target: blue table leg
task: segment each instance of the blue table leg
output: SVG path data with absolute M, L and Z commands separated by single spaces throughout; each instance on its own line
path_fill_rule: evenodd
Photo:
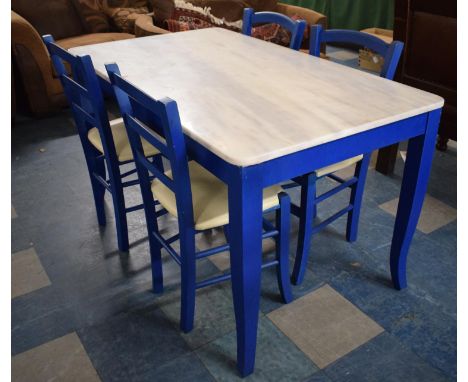
M 409 140 L 406 160 L 396 219 L 390 255 L 390 263 L 392 279 L 395 288 L 399 290 L 407 287 L 406 272 L 406 263 L 409 247 L 418 222 L 424 199 L 429 178 L 432 160 L 435 148 L 436 140 L 440 117 L 440 109 L 429 113 L 426 126 L 426 134 L 415 137 Z
M 261 260 L 262 246 L 261 241 L 262 229 L 262 190 L 258 178 L 244 169 L 239 169 L 239 174 L 229 183 L 229 207 L 230 221 L 229 225 L 231 270 L 232 274 L 232 286 L 237 332 L 237 365 L 242 378 L 254 372 L 260 294 L 261 274 Z

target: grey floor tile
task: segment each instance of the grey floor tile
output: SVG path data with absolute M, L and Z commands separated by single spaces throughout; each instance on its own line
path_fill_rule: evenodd
M 268 318 L 316 364 L 319 368 L 323 368 L 371 339 L 383 331 L 381 327 L 327 284 L 317 290 L 290 303 L 268 314 Z
M 418 222 L 417 229 L 423 233 L 428 234 L 454 221 L 457 217 L 457 210 L 434 198 L 429 195 L 426 195 L 420 217 Z M 395 198 L 379 206 L 380 208 L 394 216 L 396 216 L 399 198 Z
M 12 380 L 16 382 L 21 382 L 64 381 L 77 382 L 81 381 L 98 382 L 100 379 L 89 358 L 78 336 L 74 333 L 69 334 L 12 357 Z
M 240 378 L 236 367 L 236 333 L 232 332 L 212 342 L 197 350 L 196 353 L 217 381 L 238 381 L 242 380 L 251 381 L 266 381 L 270 382 L 279 381 L 301 381 L 312 375 L 317 370 L 316 366 L 265 317 L 261 317 L 259 323 L 255 372 L 249 376 L 243 379 Z

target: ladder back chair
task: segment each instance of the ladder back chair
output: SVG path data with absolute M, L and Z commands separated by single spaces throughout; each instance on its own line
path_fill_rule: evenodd
M 163 275 L 160 250 L 165 249 L 181 268 L 181 301 L 180 326 L 182 331 L 187 332 L 193 329 L 196 290 L 220 282 L 229 280 L 231 276 L 225 273 L 199 281 L 196 277 L 196 264 L 198 260 L 230 249 L 229 241 L 237 239 L 228 235 L 226 244 L 199 251 L 195 248 L 195 237 L 197 233 L 217 227 L 224 227 L 229 224 L 227 190 L 226 185 L 196 162 L 188 160 L 186 145 L 176 102 L 168 98 L 156 100 L 147 95 L 120 76 L 119 67 L 115 64 L 107 64 L 106 68 L 121 108 L 136 163 L 145 210 L 150 246 L 154 292 L 163 292 Z M 292 298 L 288 265 L 288 253 L 290 220 L 290 202 L 289 197 L 278 185 L 264 189 L 263 204 L 264 211 L 276 211 L 276 225 L 265 220 L 263 238 L 273 238 L 276 242 L 276 259 L 262 263 L 262 268 L 276 266 L 279 287 L 284 303 L 289 302 Z M 153 202 L 154 198 L 158 199 L 162 207 L 177 219 L 179 232 L 171 237 L 163 237 L 159 228 L 156 210 Z M 171 169 L 163 171 L 148 160 L 143 153 L 141 139 L 145 139 L 156 148 L 167 161 Z M 180 246 L 179 254 L 171 244 L 178 239 Z M 155 176 L 152 182 L 150 175 Z
M 252 36 L 252 29 L 253 25 L 271 23 L 277 24 L 289 31 L 291 35 L 289 48 L 296 50 L 299 50 L 304 36 L 304 32 L 307 24 L 305 20 L 298 20 L 296 21 L 283 14 L 275 12 L 256 12 L 251 8 L 244 8 L 242 32 L 245 35 Z
M 143 204 L 126 207 L 123 188 L 140 184 L 137 179 L 124 181 L 124 179 L 136 173 L 136 168 L 121 174 L 120 166 L 133 162 L 133 156 L 122 118 L 109 121 L 101 88 L 91 60 L 90 56 L 76 56 L 57 45 L 51 35 L 45 35 L 43 38 L 55 69 L 59 76 L 66 96 L 71 108 L 83 149 L 91 182 L 99 226 L 106 226 L 104 199 L 106 189 L 111 193 L 114 209 L 119 251 L 128 251 L 129 247 L 127 219 L 126 214 L 143 208 Z M 143 142 L 146 155 L 153 158 L 155 162 L 161 161 L 158 151 L 147 142 Z M 106 167 L 109 178 L 106 180 Z
M 351 242 L 357 240 L 358 225 L 361 205 L 368 167 L 370 161 L 371 153 L 365 153 L 360 155 L 318 170 L 293 180 L 301 187 L 300 206 L 292 204 L 291 209 L 292 213 L 299 218 L 299 231 L 296 257 L 291 279 L 292 283 L 297 285 L 302 282 L 306 269 L 312 235 L 318 232 L 343 215 L 348 213 L 347 222 L 346 239 Z M 310 45 L 309 54 L 320 58 L 320 46 L 325 43 L 345 43 L 365 47 L 381 55 L 384 59 L 384 64 L 380 76 L 392 81 L 403 49 L 403 43 L 395 40 L 390 44 L 372 35 L 362 32 L 350 30 L 323 30 L 319 24 L 311 27 Z M 317 213 L 317 205 L 324 200 L 347 188 L 351 189 L 350 201 L 348 205 L 319 224 L 313 226 L 313 221 Z M 316 195 L 316 184 L 317 180 L 326 176 L 339 184 L 337 186 L 319 196 Z M 343 179 L 333 173 L 355 164 L 354 175 L 348 179 Z M 284 187 L 289 188 L 295 184 Z

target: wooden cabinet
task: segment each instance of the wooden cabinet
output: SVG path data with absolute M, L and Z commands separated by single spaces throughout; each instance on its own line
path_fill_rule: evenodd
M 395 0 L 394 39 L 405 42 L 405 48 L 395 80 L 439 95 L 445 99 L 445 104 L 440 122 L 438 149 L 445 149 L 448 139 L 457 140 L 456 126 L 457 90 L 457 37 L 456 33 L 457 21 L 456 0 Z M 377 166 L 377 170 L 384 173 L 392 173 L 397 151 L 397 147 L 380 150 Z

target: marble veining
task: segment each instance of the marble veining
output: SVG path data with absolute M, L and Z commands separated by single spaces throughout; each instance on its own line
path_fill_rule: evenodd
M 443 106 L 443 99 L 439 96 L 283 47 L 219 28 L 170 34 L 77 47 L 70 50 L 74 54 L 91 56 L 98 75 L 107 78 L 104 63 L 116 62 L 125 78 L 156 99 L 169 97 L 177 101 L 185 133 L 230 163 L 240 166 L 249 166 L 433 110 Z

